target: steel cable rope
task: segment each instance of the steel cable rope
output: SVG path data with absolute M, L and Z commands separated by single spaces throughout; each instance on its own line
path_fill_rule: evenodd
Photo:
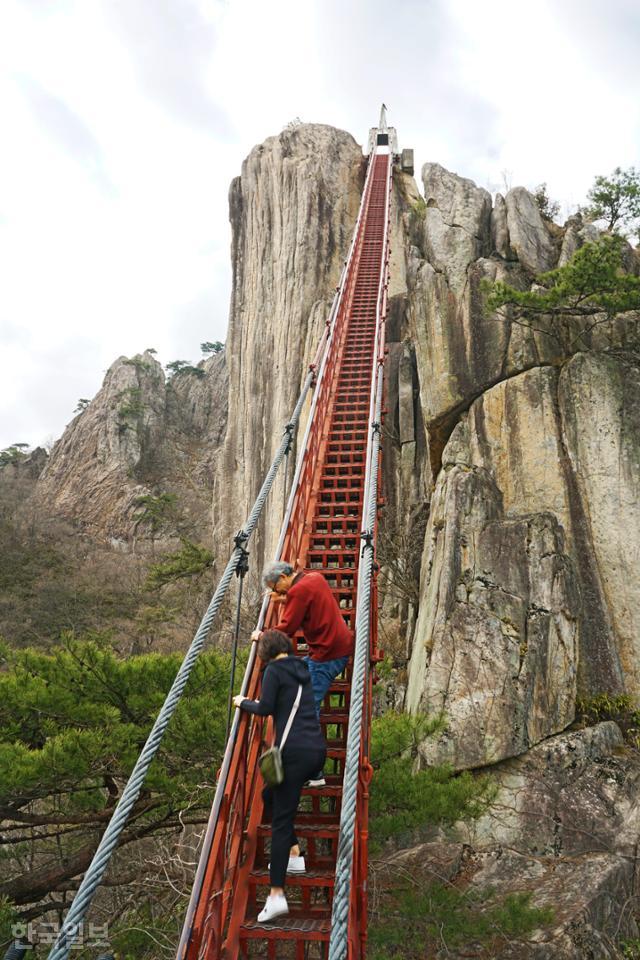
M 367 487 L 367 514 L 361 536 L 362 545 L 359 568 L 356 613 L 356 636 L 351 688 L 351 700 L 345 760 L 340 825 L 331 926 L 331 935 L 328 960 L 343 960 L 347 955 L 347 943 L 350 890 L 357 808 L 356 801 L 360 766 L 359 762 L 365 689 L 368 673 L 371 608 L 371 592 L 374 556 L 374 532 L 377 503 L 378 472 L 377 467 L 380 445 L 379 419 L 381 412 L 381 395 L 376 404 L 376 421 L 372 426 L 371 473 Z M 377 378 L 381 394 L 382 372 L 380 368 Z
M 144 780 L 165 731 L 183 693 L 192 669 L 202 649 L 214 618 L 219 609 L 230 582 L 242 559 L 244 551 L 243 547 L 253 533 L 290 441 L 291 432 L 297 425 L 303 405 L 314 378 L 314 370 L 309 370 L 291 419 L 285 428 L 282 440 L 245 525 L 236 537 L 236 543 L 240 543 L 233 551 L 209 605 L 138 759 L 98 847 L 73 900 L 62 927 L 48 956 L 48 960 L 66 960 L 82 920 L 100 882 L 131 811 L 137 799 Z

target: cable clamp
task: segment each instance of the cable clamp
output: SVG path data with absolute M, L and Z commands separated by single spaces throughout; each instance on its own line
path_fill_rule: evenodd
M 293 436 L 295 425 L 293 422 L 290 422 L 285 425 L 284 433 L 287 437 L 287 444 L 284 451 L 285 455 L 289 454 L 291 450 L 293 441 Z
M 363 530 L 360 535 L 362 540 L 364 541 L 364 546 L 369 547 L 373 547 L 373 541 L 374 535 L 372 531 L 368 530 Z
M 244 545 L 248 539 L 248 534 L 242 529 L 234 536 L 234 541 L 235 549 L 240 551 L 240 555 L 237 562 L 235 570 L 236 576 L 243 578 L 248 571 L 249 567 L 248 561 L 249 554 Z

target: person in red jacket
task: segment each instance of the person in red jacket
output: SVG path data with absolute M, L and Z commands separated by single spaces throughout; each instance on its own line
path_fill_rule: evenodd
M 304 658 L 309 669 L 318 718 L 322 702 L 334 679 L 344 670 L 353 651 L 354 644 L 353 637 L 343 618 L 333 593 L 323 575 L 316 571 L 306 572 L 297 570 L 290 564 L 283 561 L 273 561 L 265 567 L 262 578 L 264 586 L 269 588 L 277 595 L 273 598 L 284 603 L 284 609 L 276 629 L 293 638 L 297 630 L 303 632 L 309 655 Z M 324 774 L 320 770 L 317 775 L 308 781 L 308 786 L 325 786 Z M 251 638 L 259 642 L 261 631 L 254 631 Z

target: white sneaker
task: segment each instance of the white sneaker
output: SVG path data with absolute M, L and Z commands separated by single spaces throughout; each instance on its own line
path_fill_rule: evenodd
M 287 915 L 289 912 L 287 901 L 283 894 L 279 894 L 275 896 L 268 896 L 264 907 L 257 917 L 257 921 L 262 923 L 270 921 L 280 916 Z
M 306 866 L 304 858 L 302 855 L 298 856 L 290 855 L 289 858 L 287 868 L 287 873 L 306 873 Z M 269 862 L 267 869 L 270 869 L 271 865 Z
M 326 781 L 323 775 L 318 777 L 309 779 L 305 782 L 304 787 L 322 787 L 326 786 Z

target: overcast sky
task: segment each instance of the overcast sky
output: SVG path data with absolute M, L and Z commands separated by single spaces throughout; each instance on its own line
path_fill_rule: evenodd
M 93 397 L 113 359 L 155 346 L 161 361 L 200 359 L 200 342 L 225 338 L 230 282 L 227 187 L 250 149 L 297 117 L 347 129 L 363 144 L 384 100 L 402 145 L 415 148 L 416 167 L 434 160 L 494 191 L 507 183 L 532 187 L 543 180 L 568 213 L 583 199 L 595 175 L 640 162 L 640 4 L 633 0 L 396 0 L 393 4 L 376 0 L 1 0 L 0 15 L 0 449 L 16 441 L 37 445 L 60 436 L 80 397 Z

